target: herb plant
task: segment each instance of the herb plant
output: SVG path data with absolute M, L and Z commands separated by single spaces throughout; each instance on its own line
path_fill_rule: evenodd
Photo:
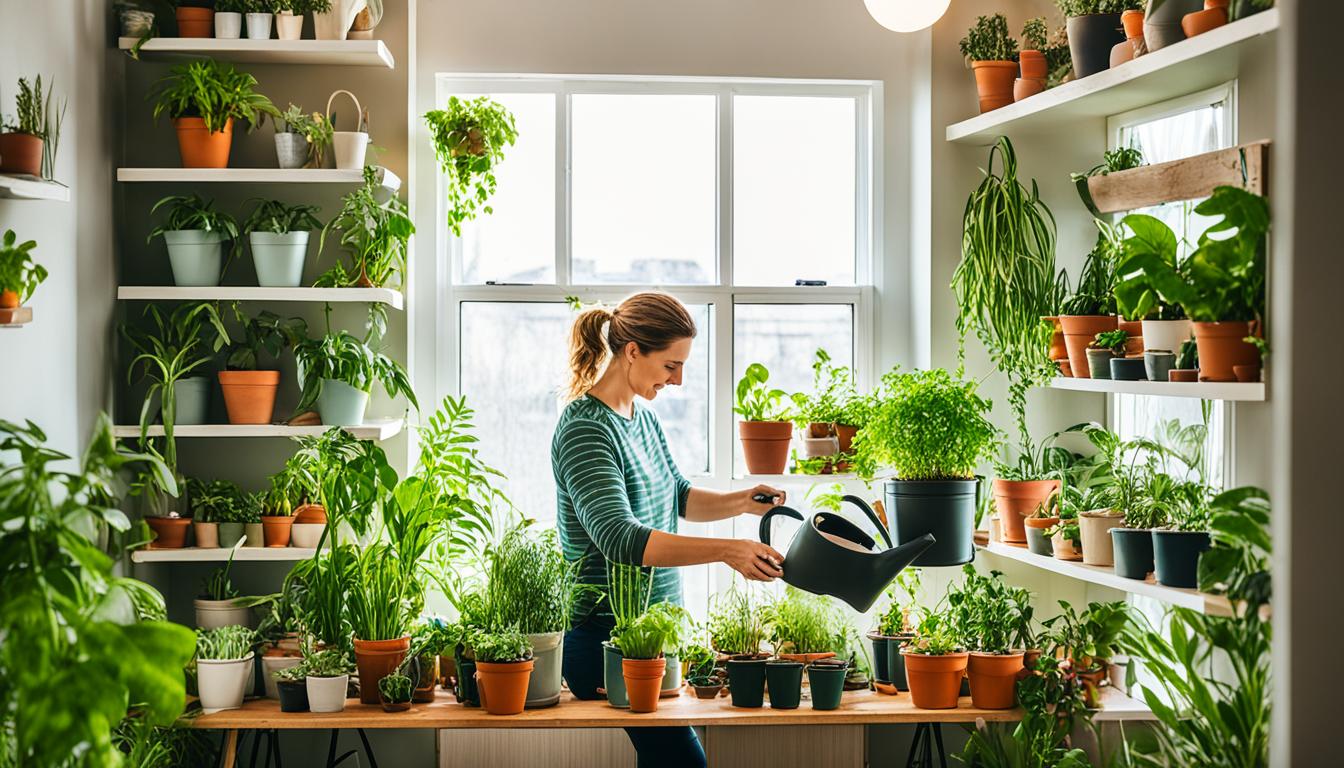
M 19 307 L 30 298 L 35 290 L 48 276 L 47 269 L 33 261 L 31 253 L 38 243 L 32 240 L 17 243 L 17 236 L 13 230 L 7 230 L 0 242 L 0 292 L 13 292 Z
M 390 703 L 402 703 L 411 701 L 414 686 L 410 678 L 401 674 L 390 674 L 379 680 L 378 685 L 379 692 L 384 700 Z
M 363 185 L 344 197 L 340 212 L 323 227 L 318 249 L 323 252 L 329 234 L 338 230 L 340 245 L 348 250 L 351 260 L 349 268 L 339 261 L 318 279 L 316 285 L 320 287 L 385 287 L 399 284 L 404 280 L 409 239 L 415 230 L 405 203 L 393 194 L 384 202 L 379 202 L 380 186 L 375 167 L 365 167 L 363 175 Z
M 338 380 L 366 393 L 371 392 L 376 382 L 382 384 L 389 397 L 404 395 L 409 402 L 418 409 L 418 404 L 405 370 L 394 360 L 373 349 L 364 342 L 344 330 L 315 339 L 306 339 L 295 346 L 295 357 L 298 364 L 298 377 L 303 387 L 297 411 L 301 412 L 314 406 L 320 393 L 324 379 Z
M 1012 652 L 1014 640 L 1019 639 L 1022 627 L 1021 602 L 1016 599 L 1015 590 L 1007 586 L 999 572 L 993 572 L 988 576 L 979 575 L 971 564 L 963 567 L 964 581 L 959 587 L 955 587 L 947 592 L 948 614 L 953 618 L 959 634 L 969 648 L 983 653 L 1004 654 Z
M 902 570 L 887 589 L 888 605 L 885 611 L 878 616 L 877 629 L 879 634 L 888 637 L 911 634 L 917 625 L 921 592 L 921 570 L 912 568 Z
M 830 356 L 824 349 L 818 348 L 815 354 L 813 365 L 813 391 L 809 393 L 796 393 L 791 396 L 794 408 L 793 418 L 798 425 L 805 428 L 809 423 L 836 424 L 846 415 L 845 407 L 850 399 L 854 397 L 853 373 L 849 368 L 832 366 Z
M 765 620 L 770 632 L 770 641 L 777 654 L 808 654 L 832 651 L 841 616 L 834 605 L 825 597 L 806 593 L 791 586 L 786 588 L 784 596 L 766 606 L 764 612 Z
M 322 223 L 314 216 L 320 209 L 316 206 L 299 204 L 291 205 L 278 200 L 254 199 L 256 205 L 243 224 L 242 229 L 243 233 L 264 232 L 280 234 L 321 229 Z
M 578 563 L 567 562 L 560 548 L 556 532 L 552 529 L 534 532 L 522 527 L 516 527 L 507 532 L 490 556 L 489 583 L 497 618 L 502 625 L 516 627 L 525 634 L 538 634 L 563 631 L 569 628 L 572 608 L 581 586 L 578 582 Z
M 475 632 L 470 639 L 470 646 L 474 652 L 476 660 L 491 663 L 502 663 L 522 661 L 532 657 L 532 648 L 526 637 L 516 630 L 506 629 L 492 632 Z
M 210 629 L 197 630 L 196 654 L 198 659 L 209 660 L 241 660 L 251 653 L 256 638 L 254 631 L 247 627 L 236 625 L 231 625 Z
M 975 24 L 959 44 L 962 55 L 969 61 L 1018 61 L 1018 43 L 1009 33 L 1006 17 L 1000 13 L 989 17 L 979 16 Z
M 1060 600 L 1061 614 L 1042 622 L 1052 633 L 1063 650 L 1065 657 L 1071 660 L 1078 671 L 1088 671 L 1104 666 L 1119 649 L 1121 639 L 1131 621 L 1127 606 L 1125 602 L 1092 603 L 1080 614 L 1068 602 Z
M 513 115 L 501 105 L 484 96 L 471 100 L 464 100 L 455 96 L 450 98 L 446 109 L 429 111 L 424 115 L 441 168 L 447 179 L 447 224 L 456 236 L 461 236 L 461 223 L 474 219 L 480 211 L 488 214 L 493 212 L 488 203 L 497 186 L 494 169 L 504 158 L 504 148 L 515 143 L 517 132 Z
M 209 132 L 223 131 L 229 120 L 234 119 L 247 123 L 249 131 L 265 121 L 266 117 L 279 117 L 279 112 L 267 97 L 254 91 L 258 81 L 251 75 L 237 70 L 230 64 L 211 59 L 200 59 L 172 67 L 169 76 L 156 83 L 149 95 L 155 102 L 153 114 L 156 121 L 165 112 L 172 118 L 202 117 Z
M 294 347 L 302 340 L 307 339 L 307 324 L 302 318 L 296 317 L 284 319 L 266 309 L 251 318 L 244 314 L 236 303 L 233 310 L 242 330 L 241 338 L 227 348 L 225 357 L 227 370 L 257 370 L 260 363 L 260 356 L 263 351 L 273 358 L 277 357 L 284 349 Z
M 677 649 L 680 645 L 690 616 L 680 607 L 667 602 L 659 602 L 648 607 L 644 612 L 616 627 L 611 633 L 612 643 L 620 649 L 624 658 L 645 660 L 658 658 Z
M 334 648 L 329 648 L 306 655 L 302 664 L 306 677 L 332 678 L 353 673 L 354 667 L 347 651 Z
M 741 416 L 743 421 L 754 422 L 781 421 L 787 420 L 788 412 L 782 401 L 786 393 L 782 390 L 768 388 L 769 371 L 761 363 L 752 363 L 747 368 L 743 376 L 736 385 L 734 412 Z
M 1104 349 L 1109 350 L 1117 356 L 1123 356 L 1128 339 L 1127 331 L 1117 329 L 1096 334 L 1093 341 L 1089 346 L 1093 349 Z
M 207 483 L 190 477 L 186 482 L 194 519 L 199 522 L 228 522 L 236 520 L 240 514 L 239 510 L 243 503 L 243 494 L 235 484 L 224 480 L 215 480 Z
M 1047 49 L 1049 30 L 1044 17 L 1036 17 L 1025 22 L 1022 31 L 1022 45 L 1024 50 L 1034 50 L 1043 52 Z
M 291 103 L 288 108 L 277 119 L 277 128 L 280 132 L 301 134 L 308 144 L 308 157 L 305 168 L 322 168 L 325 163 L 325 151 L 332 145 L 334 138 L 334 128 L 324 113 L 318 112 L 307 113 L 300 107 Z M 282 0 L 289 3 L 294 0 Z
M 924 655 L 944 655 L 965 651 L 964 642 L 958 634 L 956 626 L 946 613 L 932 611 L 922 619 L 917 629 L 916 637 L 905 646 L 906 652 Z
M 749 587 L 741 589 L 735 581 L 727 592 L 717 594 L 712 598 L 708 624 L 708 629 L 713 647 L 721 653 L 750 655 L 759 653 L 762 645 L 767 637 L 767 630 L 759 607 L 752 598 Z

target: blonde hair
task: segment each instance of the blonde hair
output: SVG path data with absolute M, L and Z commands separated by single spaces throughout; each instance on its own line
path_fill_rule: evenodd
M 574 400 L 586 394 L 595 384 L 611 355 L 617 355 L 632 341 L 643 354 L 665 349 L 677 340 L 696 337 L 697 330 L 691 315 L 682 303 L 668 294 L 657 292 L 644 292 L 630 296 L 612 310 L 599 305 L 583 309 L 572 326 L 569 346 L 570 358 L 570 378 L 565 393 L 567 400 Z

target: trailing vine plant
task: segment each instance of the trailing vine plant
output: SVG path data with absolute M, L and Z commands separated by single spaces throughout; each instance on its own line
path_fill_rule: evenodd
M 497 184 L 494 169 L 504 158 L 504 147 L 515 144 L 517 132 L 513 115 L 500 104 L 484 96 L 471 100 L 464 100 L 455 96 L 450 98 L 446 109 L 427 112 L 424 118 L 430 130 L 435 151 L 447 180 L 447 224 L 456 236 L 460 236 L 462 223 L 476 218 L 479 212 L 493 213 L 487 201 L 494 194 Z

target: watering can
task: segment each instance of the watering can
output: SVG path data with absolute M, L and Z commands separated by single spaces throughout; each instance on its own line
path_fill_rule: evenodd
M 859 507 L 875 525 L 887 545 L 887 550 L 874 551 L 875 541 L 858 527 L 838 514 L 827 512 L 814 513 L 809 521 L 793 508 L 781 506 L 771 509 L 761 519 L 759 533 L 760 542 L 770 545 L 771 519 L 780 514 L 804 522 L 804 526 L 793 538 L 782 565 L 783 581 L 804 591 L 838 597 L 860 612 L 866 612 L 898 573 L 936 542 L 930 533 L 895 548 L 885 525 L 862 499 L 848 494 L 842 500 Z

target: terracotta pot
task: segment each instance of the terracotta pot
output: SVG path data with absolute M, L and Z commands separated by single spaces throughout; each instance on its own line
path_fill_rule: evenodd
M 1045 80 L 1048 75 L 1048 66 L 1043 52 L 1029 49 L 1021 51 L 1019 55 L 1020 79 L 1032 79 Z
M 995 478 L 991 484 L 996 508 L 1001 524 L 1002 541 L 1016 543 L 1026 543 L 1024 520 L 1046 504 L 1052 496 L 1059 493 L 1061 483 L 1057 480 L 1012 481 Z
M 782 653 L 778 654 L 778 658 L 785 661 L 802 663 L 806 665 L 824 659 L 837 657 L 835 652 L 819 652 L 817 653 L 808 653 L 796 654 Z
M 295 519 L 291 516 L 262 516 L 262 521 L 265 547 L 279 548 L 288 547 L 290 542 L 291 528 Z
M 42 138 L 23 133 L 0 133 L 0 172 L 36 176 L 40 176 L 44 143 Z
M 1253 383 L 1261 381 L 1261 366 L 1257 364 L 1255 365 L 1237 365 L 1233 366 L 1234 373 L 1237 381 L 1241 383 Z
M 214 33 L 214 10 L 210 8 L 180 7 L 175 9 L 179 37 L 188 38 L 212 38 Z
M 985 113 L 1013 103 L 1013 84 L 1018 75 L 1018 63 L 1010 61 L 973 61 L 972 66 L 978 91 L 980 112 Z
M 1054 329 L 1050 343 L 1049 354 L 1050 359 L 1054 361 L 1063 360 L 1067 360 L 1068 353 L 1062 328 L 1062 324 L 1058 316 L 1047 316 L 1042 319 L 1050 322 Z
M 1123 527 L 1124 517 L 1122 512 L 1111 510 L 1094 510 L 1081 512 L 1079 518 L 1083 562 L 1088 565 L 1103 566 L 1114 566 L 1113 539 L 1110 534 L 1111 528 Z
M 827 438 L 832 436 L 832 424 L 820 422 L 811 422 L 807 428 L 807 438 L 818 439 Z
M 902 651 L 911 698 L 915 706 L 922 709 L 949 709 L 957 707 L 962 680 L 967 670 L 969 654 L 965 652 L 942 655 L 928 655 Z
M 359 683 L 361 703 L 375 705 L 380 703 L 378 683 L 382 678 L 394 673 L 410 650 L 410 636 L 404 636 L 398 639 L 369 641 L 354 639 L 354 646 Z M 523 708 L 520 702 L 519 711 Z
M 783 474 L 787 466 L 793 426 L 791 422 L 783 421 L 760 422 L 739 421 L 739 431 L 748 475 L 774 475 Z
M 517 715 L 524 711 L 528 683 L 535 663 L 529 659 L 522 661 L 498 663 L 477 661 L 475 674 L 482 706 L 492 715 Z M 658 660 L 660 670 L 664 668 L 664 661 Z M 655 687 L 655 701 L 657 696 L 657 687 Z
M 1143 28 L 1145 17 L 1144 11 L 1131 9 L 1121 12 L 1121 22 L 1125 32 L 1126 37 L 1130 39 L 1139 38 L 1143 37 Z
M 1200 372 L 1196 369 L 1174 369 L 1168 372 L 1168 381 L 1172 382 L 1187 383 L 1193 383 L 1198 381 Z
M 196 547 L 204 549 L 218 548 L 218 523 L 194 521 L 193 526 Z
M 149 546 L 155 549 L 178 549 L 184 547 L 188 528 L 192 520 L 188 518 L 146 517 L 145 520 L 155 535 L 155 539 Z
M 1234 365 L 1258 365 L 1260 361 L 1259 351 L 1255 346 L 1242 340 L 1252 334 L 1252 324 L 1247 322 L 1194 322 L 1193 326 L 1198 352 L 1200 381 L 1230 382 L 1236 380 Z
M 973 652 L 969 654 L 968 671 L 973 706 L 983 709 L 1010 709 L 1016 705 L 1016 684 L 1019 674 L 1024 668 L 1024 652 L 996 654 Z
M 1101 694 L 1100 689 L 1103 681 L 1107 676 L 1106 668 L 1103 666 L 1094 670 L 1080 671 L 1076 673 L 1077 678 L 1082 682 L 1084 690 L 1084 698 L 1088 709 L 1101 709 Z
M 1064 360 L 1055 361 L 1059 372 L 1060 376 L 1069 378 L 1073 378 L 1072 368 L 1069 359 L 1062 359 Z
M 1082 316 L 1072 316 L 1066 315 L 1059 318 L 1064 335 L 1067 352 L 1073 376 L 1079 378 L 1091 378 L 1087 357 L 1087 349 L 1098 333 L 1118 329 L 1118 319 L 1115 315 L 1101 316 L 1092 315 Z
M 841 453 L 849 453 L 852 449 L 852 443 L 860 427 L 837 424 L 834 426 L 837 439 L 839 443 L 839 449 Z
M 636 659 L 622 658 L 622 675 L 625 682 L 630 711 L 634 713 L 649 713 L 656 712 L 663 679 L 666 672 L 666 662 L 664 658 L 646 659 Z
M 1014 81 L 1013 93 L 1014 101 L 1021 101 L 1043 92 L 1046 88 L 1046 81 L 1038 79 L 1027 79 L 1019 78 Z
M 1068 561 L 1075 561 L 1082 560 L 1083 556 L 1080 550 L 1082 547 L 1075 547 L 1073 540 L 1067 537 L 1061 532 L 1056 532 L 1051 538 L 1051 544 L 1053 552 L 1053 556 L 1057 559 Z
M 295 509 L 294 516 L 295 523 L 312 524 L 327 524 L 327 516 L 324 507 L 318 504 L 304 504 Z
M 1193 37 L 1224 25 L 1228 23 L 1228 10 L 1229 0 L 1205 0 L 1203 10 L 1188 14 L 1182 18 L 1181 26 L 1187 38 Z
M 257 370 L 253 371 L 219 371 L 218 376 L 230 424 L 270 424 L 280 377 L 279 371 Z
M 19 298 L 17 292 L 6 289 L 0 291 L 0 309 L 17 309 L 20 305 Z
M 228 118 L 222 131 L 209 132 L 206 128 L 204 118 L 188 117 L 174 118 L 183 168 L 227 168 L 230 154 L 232 138 L 233 118 Z
M 1134 50 L 1132 45 L 1127 39 L 1113 46 L 1110 52 L 1109 61 L 1109 68 L 1114 68 L 1130 61 L 1134 59 Z

